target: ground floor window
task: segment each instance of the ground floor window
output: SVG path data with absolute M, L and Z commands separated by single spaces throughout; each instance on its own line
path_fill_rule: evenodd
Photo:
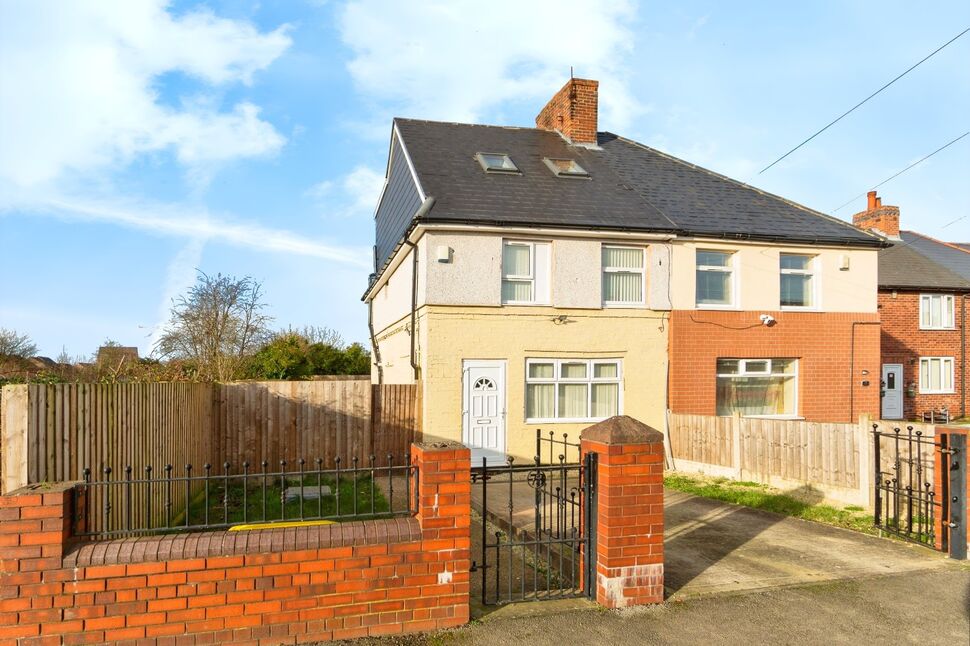
M 921 357 L 920 362 L 920 393 L 924 394 L 945 393 L 954 393 L 953 383 L 954 361 L 952 357 Z
M 622 361 L 614 359 L 526 359 L 526 422 L 580 422 L 601 420 L 621 413 L 621 385 Z
M 797 415 L 797 360 L 780 358 L 756 359 L 718 358 L 717 363 L 717 384 L 716 405 L 717 415 L 728 416 L 738 412 L 745 416 L 764 416 L 793 417 Z

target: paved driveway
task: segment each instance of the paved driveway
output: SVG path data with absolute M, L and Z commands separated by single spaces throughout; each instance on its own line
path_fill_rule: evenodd
M 729 504 L 667 490 L 665 497 L 665 585 L 668 598 L 674 600 L 708 594 L 776 588 L 802 584 L 940 569 L 958 566 L 943 555 L 926 548 Z

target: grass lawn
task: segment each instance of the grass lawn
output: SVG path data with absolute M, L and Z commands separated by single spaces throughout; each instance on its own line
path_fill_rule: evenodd
M 264 495 L 261 477 L 252 477 L 245 487 L 240 480 L 230 480 L 228 502 L 228 520 L 224 503 L 224 484 L 214 479 L 209 484 L 207 505 L 206 490 L 200 490 L 193 500 L 189 512 L 190 525 L 206 523 L 206 511 L 208 507 L 208 523 L 216 524 L 289 520 L 301 520 L 300 499 L 283 503 L 282 496 L 283 487 L 279 477 L 267 482 Z M 382 515 L 392 511 L 379 486 L 375 486 L 370 474 L 355 478 L 349 476 L 340 478 L 339 495 L 339 512 L 337 506 L 338 491 L 335 480 L 323 477 L 318 480 L 316 475 L 307 475 L 302 478 L 302 486 L 316 490 L 319 485 L 330 488 L 331 493 L 314 500 L 304 499 L 302 519 L 323 519 L 364 520 Z M 286 487 L 300 486 L 301 481 L 299 477 L 286 478 Z
M 777 513 L 784 515 L 841 527 L 868 534 L 877 535 L 878 531 L 873 525 L 873 515 L 861 507 L 852 505 L 841 507 L 818 503 L 809 503 L 760 483 L 745 481 L 734 481 L 723 477 L 715 478 L 677 474 L 670 474 L 664 477 L 664 487 L 690 494 Z

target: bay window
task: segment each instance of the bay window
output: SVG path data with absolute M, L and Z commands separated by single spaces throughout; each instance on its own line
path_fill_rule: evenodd
M 792 417 L 797 416 L 797 360 L 784 358 L 758 359 L 744 359 L 718 358 L 716 366 L 716 411 L 718 416 L 728 416 L 738 412 L 745 416 Z
M 526 367 L 526 409 L 525 414 L 527 422 L 545 422 L 566 421 L 574 422 L 597 421 L 619 414 L 621 410 L 621 360 L 581 359 L 528 359 Z

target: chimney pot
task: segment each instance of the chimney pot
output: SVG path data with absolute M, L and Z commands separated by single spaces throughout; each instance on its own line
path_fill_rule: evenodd
M 876 208 L 877 192 L 875 191 L 869 191 L 867 194 L 868 201 L 867 206 L 867 210 L 872 210 Z

